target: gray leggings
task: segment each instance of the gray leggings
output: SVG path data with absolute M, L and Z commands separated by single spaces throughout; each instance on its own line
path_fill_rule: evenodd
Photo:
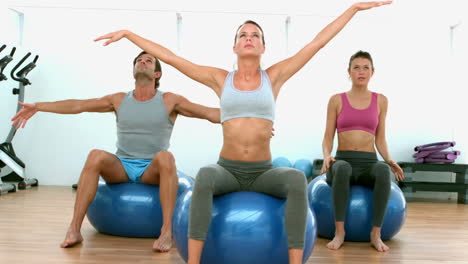
M 391 184 L 390 171 L 389 167 L 386 163 L 378 161 L 376 154 L 371 152 L 351 151 L 337 151 L 335 158 L 336 160 L 327 172 L 327 182 L 332 185 L 332 192 L 334 207 L 335 221 L 344 221 L 348 203 L 350 185 L 356 184 L 366 186 L 374 189 L 373 194 L 373 226 L 377 227 L 381 227 L 389 198 Z
M 244 162 L 227 160 L 220 158 L 217 164 L 207 166 L 200 169 L 196 178 L 190 206 L 189 227 L 189 238 L 205 241 L 210 226 L 212 211 L 213 196 L 239 191 L 250 191 L 263 193 L 281 198 L 286 198 L 285 219 L 286 230 L 288 238 L 288 247 L 302 249 L 304 245 L 308 204 L 306 191 L 307 185 L 306 179 L 302 171 L 290 168 L 273 168 L 271 161 L 253 162 Z

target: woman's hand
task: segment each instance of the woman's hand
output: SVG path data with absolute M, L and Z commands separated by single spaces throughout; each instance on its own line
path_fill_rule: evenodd
M 387 161 L 387 163 L 390 167 L 395 176 L 397 181 L 401 181 L 405 179 L 403 171 L 401 168 L 395 161 L 391 160 L 389 161 Z
M 101 36 L 95 39 L 94 41 L 98 41 L 106 39 L 108 40 L 102 45 L 105 46 L 109 45 L 109 44 L 120 40 L 121 39 L 126 36 L 129 32 L 128 30 L 120 30 L 118 31 L 112 32 Z
M 326 173 L 329 168 L 331 167 L 331 163 L 337 161 L 331 156 L 327 156 L 329 157 L 325 157 L 323 161 L 321 172 L 321 174 Z
M 387 5 L 392 3 L 394 1 L 374 1 L 372 2 L 361 2 L 353 4 L 353 8 L 354 7 L 359 11 L 367 10 L 372 8 L 379 7 L 383 5 Z

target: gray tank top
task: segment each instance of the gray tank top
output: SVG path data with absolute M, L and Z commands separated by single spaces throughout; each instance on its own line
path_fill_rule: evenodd
M 233 79 L 235 72 L 230 72 L 226 77 L 220 101 L 221 117 L 221 123 L 230 119 L 245 117 L 252 117 L 265 119 L 274 121 L 275 113 L 275 103 L 270 80 L 267 73 L 263 70 L 261 70 L 261 82 L 260 87 L 252 91 L 241 91 L 234 87 L 234 81 Z
M 117 150 L 116 155 L 121 158 L 140 159 L 152 159 L 157 152 L 168 150 L 170 139 L 174 124 L 169 118 L 168 112 L 163 101 L 163 92 L 158 90 L 155 96 L 151 99 L 145 102 L 137 101 L 133 95 L 133 91 L 128 92 L 124 98 L 117 112 Z

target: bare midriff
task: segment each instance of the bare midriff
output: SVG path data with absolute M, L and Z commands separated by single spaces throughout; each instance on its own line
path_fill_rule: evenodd
M 253 162 L 271 160 L 270 142 L 272 134 L 272 130 L 273 122 L 265 119 L 247 117 L 245 118 L 237 118 L 228 120 L 223 123 L 223 137 L 224 141 L 220 156 L 225 159 L 239 161 L 248 161 Z
M 338 151 L 356 151 L 371 152 L 376 153 L 375 146 L 375 136 L 368 132 L 360 130 L 351 130 L 338 133 Z

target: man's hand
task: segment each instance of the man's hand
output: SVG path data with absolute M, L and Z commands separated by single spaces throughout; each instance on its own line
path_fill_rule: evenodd
M 32 116 L 38 112 L 38 111 L 35 104 L 30 104 L 19 102 L 17 103 L 20 105 L 24 107 L 10 120 L 14 122 L 11 124 L 17 128 L 15 129 L 21 128 L 19 127 L 24 128 L 27 122 Z

